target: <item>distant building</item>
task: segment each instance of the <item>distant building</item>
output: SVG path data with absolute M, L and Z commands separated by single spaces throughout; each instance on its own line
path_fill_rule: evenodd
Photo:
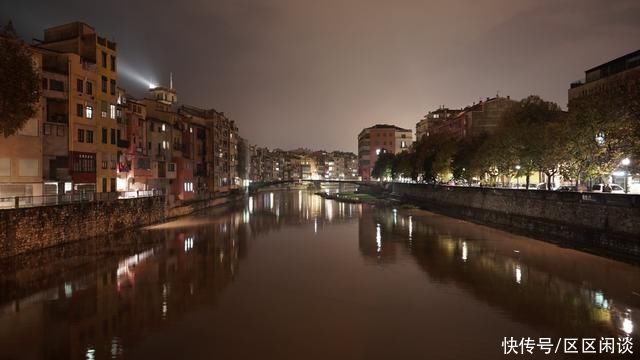
M 412 143 L 412 130 L 408 129 L 404 129 L 393 125 L 381 124 L 363 129 L 358 136 L 358 158 L 359 176 L 364 180 L 369 180 L 371 172 L 377 160 L 379 154 L 383 152 L 398 153 L 408 150 Z
M 338 180 L 357 179 L 357 155 L 353 153 L 336 151 L 332 152 L 322 151 L 312 152 L 306 149 L 300 149 L 289 151 L 278 149 L 273 150 L 252 146 L 249 151 L 251 155 L 249 174 L 249 178 L 253 181 L 300 180 Z
M 493 98 L 487 98 L 486 101 L 480 101 L 479 103 L 465 109 L 464 108 L 464 113 L 466 124 L 467 134 L 473 136 L 483 133 L 493 133 L 496 129 L 503 115 L 517 102 L 513 100 L 511 100 L 509 96 L 505 97 L 497 96 Z
M 467 136 L 476 136 L 483 133 L 493 133 L 496 129 L 503 115 L 517 102 L 511 99 L 509 96 L 505 97 L 496 96 L 464 108 L 460 110 L 453 110 L 446 108 L 441 108 L 428 114 L 425 118 L 419 122 L 417 130 L 421 139 L 436 136 L 450 136 L 456 138 L 463 138 Z
M 640 77 L 640 50 L 638 50 L 592 68 L 585 71 L 585 79 L 571 84 L 568 92 L 569 104 L 573 100 L 580 97 L 595 94 L 605 90 L 615 85 L 629 85 L 633 83 L 638 84 Z
M 416 124 L 416 141 L 420 141 L 424 137 L 429 135 L 429 131 L 435 126 L 446 121 L 448 119 L 450 119 L 458 115 L 462 111 L 459 109 L 450 109 L 442 106 L 436 110 L 431 111 L 421 120 Z

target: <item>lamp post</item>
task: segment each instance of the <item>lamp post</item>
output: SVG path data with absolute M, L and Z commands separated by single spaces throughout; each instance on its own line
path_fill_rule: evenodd
M 629 158 L 624 158 L 621 162 L 621 164 L 625 167 L 624 178 L 624 183 L 625 193 L 628 193 L 628 184 L 629 170 L 629 166 L 631 162 Z
M 518 189 L 519 187 L 519 176 L 520 176 L 519 172 L 521 168 L 521 166 L 520 165 L 516 165 L 515 168 L 517 171 L 516 176 L 517 184 Z

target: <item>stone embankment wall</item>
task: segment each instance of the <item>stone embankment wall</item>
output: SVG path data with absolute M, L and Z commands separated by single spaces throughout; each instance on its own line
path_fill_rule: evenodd
M 555 241 L 592 252 L 637 260 L 640 260 L 640 196 L 634 195 L 591 193 L 579 193 L 482 188 L 470 187 L 456 187 L 415 184 L 394 184 L 392 188 L 395 195 L 429 210 L 462 219 L 536 237 L 542 240 Z
M 0 258 L 8 257 L 97 236 L 156 223 L 164 220 L 166 215 L 165 200 L 163 196 L 152 197 L 55 205 L 27 208 L 0 210 Z
M 83 240 L 131 229 L 162 222 L 168 219 L 188 215 L 207 208 L 224 205 L 233 201 L 237 197 L 230 196 L 193 202 L 168 208 L 164 196 L 151 197 L 55 205 L 38 207 L 0 210 L 0 259 L 70 243 L 76 241 Z

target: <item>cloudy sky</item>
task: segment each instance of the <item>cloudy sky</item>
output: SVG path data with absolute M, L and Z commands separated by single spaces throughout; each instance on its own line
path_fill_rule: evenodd
M 568 83 L 581 78 L 585 69 L 640 48 L 640 1 L 636 0 L 325 0 L 166 0 L 140 1 L 113 0 L 105 2 L 10 0 L 0 2 L 0 22 L 12 19 L 20 35 L 26 39 L 41 38 L 43 28 L 77 20 L 93 25 L 99 33 L 117 42 L 120 62 L 120 84 L 136 96 L 144 96 L 147 80 L 166 83 L 172 71 L 180 102 L 222 110 L 239 124 L 241 134 L 253 143 L 269 147 L 356 150 L 356 136 L 362 128 L 378 123 L 391 123 L 411 129 L 426 112 L 441 105 L 461 107 L 497 93 L 515 98 L 536 94 L 566 107 Z

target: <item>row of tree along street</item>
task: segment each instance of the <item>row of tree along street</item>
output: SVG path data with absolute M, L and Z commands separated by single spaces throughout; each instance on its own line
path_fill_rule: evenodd
M 504 186 L 514 178 L 524 178 L 528 189 L 531 175 L 539 172 L 546 175 L 548 190 L 556 177 L 561 177 L 564 182 L 570 182 L 578 188 L 588 181 L 608 183 L 611 174 L 624 165 L 625 176 L 638 173 L 640 169 L 637 159 L 640 159 L 640 102 L 638 89 L 633 84 L 609 88 L 599 93 L 572 100 L 567 113 L 556 104 L 535 96 L 530 96 L 513 105 L 501 118 L 494 131 L 474 136 L 459 137 L 452 134 L 440 134 L 419 139 L 408 151 L 397 154 L 385 153 L 380 155 L 372 173 L 373 178 L 400 180 L 409 179 L 419 182 L 439 183 L 452 182 L 468 184 L 477 183 Z

